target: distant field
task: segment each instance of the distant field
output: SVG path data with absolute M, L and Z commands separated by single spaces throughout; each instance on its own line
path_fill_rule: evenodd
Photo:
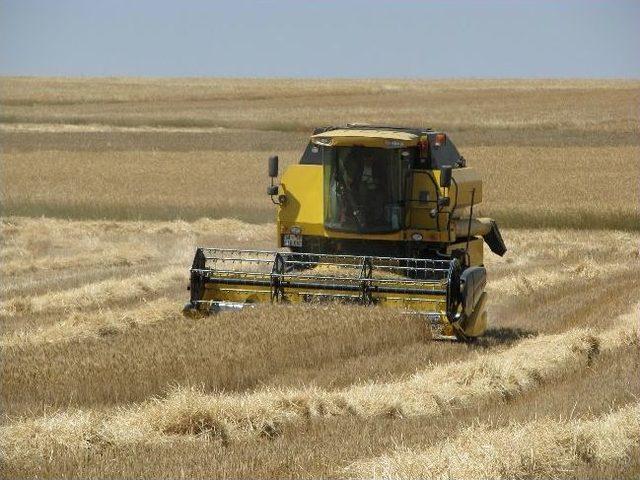
M 42 215 L 78 219 L 161 219 L 236 218 L 255 223 L 272 222 L 276 211 L 264 192 L 268 181 L 266 174 L 266 151 L 250 151 L 138 152 L 62 152 L 52 151 L 5 154 L 5 174 L 8 181 L 5 187 L 5 209 L 8 214 L 34 216 Z M 481 213 L 493 216 L 505 227 L 640 229 L 640 214 L 637 200 L 640 194 L 639 147 L 573 147 L 473 146 L 462 149 L 470 164 L 483 173 L 485 200 L 479 209 Z M 279 151 L 285 165 L 298 160 L 298 151 Z
M 407 80 L 32 79 L 1 78 L 0 83 L 1 208 L 0 237 L 0 477 L 5 478 L 550 478 L 637 478 L 640 473 L 640 276 L 640 183 L 639 82 L 522 80 L 411 81 Z M 483 213 L 497 218 L 509 251 L 503 258 L 486 253 L 489 329 L 486 336 L 471 344 L 432 341 L 423 320 L 394 311 L 342 305 L 264 306 L 195 320 L 181 315 L 195 245 L 268 249 L 275 245 L 274 209 L 266 194 L 266 156 L 278 152 L 284 166 L 297 161 L 314 126 L 356 121 L 424 125 L 448 131 L 466 158 L 484 177 Z
M 517 135 L 525 129 L 581 131 L 587 143 L 586 132 L 605 132 L 614 138 L 638 131 L 633 101 L 638 100 L 640 86 L 637 81 L 611 81 L 479 80 L 475 81 L 329 80 L 276 80 L 196 79 L 192 80 L 90 79 L 18 79 L 4 78 L 2 82 L 3 109 L 2 118 L 5 123 L 25 123 L 85 125 L 95 124 L 124 127 L 225 128 L 270 131 L 296 131 L 305 133 L 314 126 L 357 121 L 427 125 L 448 130 L 508 130 Z
M 448 131 L 472 166 L 484 174 L 486 201 L 480 208 L 506 226 L 640 229 L 637 201 L 640 194 L 640 140 L 636 106 L 640 100 L 640 83 L 607 81 L 426 81 L 162 80 L 44 80 L 4 78 L 0 84 L 4 177 L 3 208 L 6 215 L 44 215 L 65 218 L 165 219 L 236 218 L 258 223 L 272 221 L 274 209 L 264 194 L 266 157 L 277 152 L 286 164 L 297 161 L 314 126 L 358 121 L 429 126 Z

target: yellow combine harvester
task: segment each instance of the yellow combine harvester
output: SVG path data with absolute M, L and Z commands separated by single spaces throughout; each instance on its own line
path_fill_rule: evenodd
M 273 183 L 278 174 L 278 157 L 269 158 L 270 187 L 267 192 L 277 207 L 278 251 L 241 250 L 217 248 L 198 248 L 191 270 L 190 299 L 184 310 L 186 315 L 201 314 L 242 307 L 255 302 L 310 302 L 330 299 L 396 308 L 425 317 L 433 325 L 435 336 L 465 339 L 481 336 L 486 328 L 486 271 L 483 265 L 483 240 L 495 254 L 504 255 L 506 248 L 494 220 L 473 217 L 473 208 L 482 201 L 482 181 L 477 172 L 470 168 L 446 134 L 427 129 L 349 124 L 345 127 L 328 127 L 316 129 L 299 163 L 287 168 L 278 186 Z

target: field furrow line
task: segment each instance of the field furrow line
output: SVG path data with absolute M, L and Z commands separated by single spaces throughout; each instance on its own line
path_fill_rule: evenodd
M 76 270 L 42 271 L 30 276 L 13 277 L 4 285 L 0 286 L 0 297 L 5 301 L 10 301 L 15 297 L 24 296 L 26 291 L 33 296 L 37 296 L 54 291 L 62 291 L 80 287 L 84 285 L 118 278 L 122 279 L 143 273 L 154 273 L 167 267 L 167 262 L 157 259 L 151 261 L 129 266 L 122 265 L 112 266 L 95 265 Z M 189 265 L 185 261 L 185 268 Z
M 426 369 L 403 381 L 357 385 L 338 390 L 306 389 L 267 389 L 241 394 L 206 394 L 193 388 L 177 389 L 166 397 L 109 412 L 75 410 L 42 417 L 15 421 L 0 429 L 3 454 L 9 458 L 38 455 L 55 446 L 73 451 L 109 445 L 124 445 L 132 443 L 159 442 L 200 437 L 220 440 L 224 443 L 236 440 L 279 436 L 286 426 L 315 419 L 349 416 L 368 418 L 383 417 L 439 416 L 460 409 L 514 398 L 547 383 L 575 374 L 588 366 L 597 354 L 612 354 L 624 348 L 638 348 L 640 341 L 637 318 L 640 306 L 636 306 L 633 312 L 619 317 L 617 327 L 599 333 L 589 329 L 577 329 L 558 335 L 544 335 L 526 340 L 500 353 L 479 354 L 473 359 Z
M 500 293 L 495 294 L 496 299 L 489 305 L 489 314 L 493 325 L 499 325 L 504 328 L 515 326 L 537 332 L 553 333 L 572 327 L 586 326 L 609 327 L 615 319 L 612 313 L 625 310 L 636 301 L 640 287 L 640 281 L 632 267 L 615 269 L 596 277 L 567 280 L 562 284 L 527 291 L 523 290 L 516 296 L 504 300 Z M 625 295 L 619 295 L 622 290 Z M 569 303 L 566 298 L 572 298 Z
M 316 380 L 329 385 L 341 378 L 341 385 L 349 385 L 361 377 L 393 376 L 394 367 L 410 373 L 432 361 L 450 361 L 463 355 L 468 349 L 465 345 L 429 342 L 429 330 L 423 319 L 388 310 L 351 306 L 264 306 L 197 319 L 185 318 L 180 314 L 181 301 L 174 296 L 126 311 L 126 307 L 100 312 L 72 312 L 61 326 L 51 325 L 51 330 L 23 329 L 23 335 L 3 338 L 7 344 L 3 349 L 2 401 L 10 405 L 11 413 L 42 410 L 44 404 L 55 408 L 67 406 L 112 405 L 143 401 L 153 396 L 166 394 L 168 385 L 179 382 L 183 385 L 202 385 L 209 391 L 249 391 L 281 374 L 290 382 L 314 380 L 301 376 L 299 369 L 320 372 L 326 366 L 325 377 Z M 393 353 L 418 351 L 418 358 L 393 357 Z M 49 378 L 58 379 L 43 389 Z
M 529 294 L 544 290 L 554 289 L 557 285 L 565 285 L 567 281 L 580 281 L 596 279 L 604 279 L 608 276 L 620 273 L 621 270 L 626 270 L 640 266 L 640 262 L 631 262 L 626 269 L 617 262 L 583 262 L 579 264 L 564 265 L 560 268 L 536 267 L 532 269 L 525 264 L 517 273 L 513 272 L 498 279 L 490 279 L 487 290 L 489 292 L 509 296 L 520 296 L 524 294 Z
M 103 242 L 112 240 L 110 236 L 117 238 L 127 238 L 132 235 L 144 239 L 155 238 L 159 236 L 168 236 L 167 238 L 187 238 L 193 235 L 213 235 L 228 240 L 233 239 L 237 241 L 248 240 L 257 240 L 272 236 L 275 229 L 275 223 L 264 223 L 258 224 L 245 222 L 236 218 L 226 218 L 214 219 L 204 217 L 190 222 L 182 220 L 152 221 L 128 220 L 124 221 L 112 220 L 71 220 L 47 217 L 38 218 L 15 216 L 0 220 L 0 232 L 7 238 L 24 239 L 33 238 L 41 238 L 43 234 L 55 235 L 64 239 L 81 235 L 99 238 Z
M 52 292 L 33 297 L 26 296 L 18 297 L 0 303 L 0 317 L 22 313 L 32 313 L 36 314 L 54 311 L 73 311 L 93 307 L 108 305 L 109 303 L 152 296 L 172 283 L 182 280 L 186 283 L 186 271 L 184 266 L 170 266 L 158 272 L 149 274 L 140 273 L 124 279 L 112 279 L 88 284 L 81 287 L 56 292 Z
M 114 267 L 129 267 L 145 263 L 159 256 L 159 252 L 136 250 L 119 247 L 112 247 L 96 252 L 86 252 L 71 256 L 59 258 L 48 258 L 44 257 L 9 261 L 0 268 L 0 274 L 14 278 L 20 275 L 74 269 L 74 270 L 95 267 L 105 268 Z
M 468 428 L 456 437 L 424 450 L 399 450 L 380 457 L 358 461 L 345 469 L 345 477 L 352 478 L 417 479 L 491 479 L 556 477 L 565 474 L 581 464 L 588 464 L 592 467 L 614 465 L 628 460 L 634 451 L 640 447 L 640 403 L 635 403 L 591 420 L 578 420 L 556 421 L 548 419 L 496 429 L 484 425 Z
M 63 320 L 50 326 L 16 332 L 0 337 L 0 348 L 19 348 L 36 347 L 42 344 L 48 344 L 73 341 L 84 338 L 96 338 L 116 334 L 137 326 L 159 322 L 175 317 L 180 316 L 179 306 L 176 302 L 165 298 L 148 301 L 141 306 L 123 311 L 111 310 L 89 313 L 73 312 Z

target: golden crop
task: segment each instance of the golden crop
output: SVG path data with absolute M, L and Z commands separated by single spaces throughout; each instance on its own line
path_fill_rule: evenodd
M 639 229 L 640 217 L 637 208 L 640 146 L 637 113 L 631 106 L 640 102 L 639 82 L 589 81 L 455 81 L 447 82 L 196 80 L 163 81 L 133 80 L 35 80 L 6 78 L 1 80 L 3 113 L 0 133 L 5 145 L 3 207 L 6 214 L 55 216 L 66 218 L 162 219 L 239 218 L 253 222 L 271 222 L 274 209 L 265 194 L 267 155 L 278 152 L 284 165 L 297 161 L 314 127 L 355 121 L 427 126 L 448 131 L 469 163 L 484 175 L 486 200 L 480 209 L 508 226 Z
M 2 219 L 0 235 L 0 398 L 4 415 L 0 427 L 0 469 L 3 478 L 218 478 L 328 477 L 427 478 L 634 478 L 640 473 L 638 306 L 640 302 L 638 118 L 638 81 L 503 80 L 425 81 L 406 80 L 34 79 L 1 78 L 0 83 L 0 141 L 2 145 Z M 261 306 L 199 319 L 186 319 L 179 313 L 187 297 L 188 272 L 195 246 L 274 247 L 273 207 L 265 193 L 267 156 L 278 152 L 284 165 L 298 160 L 312 127 L 353 121 L 431 126 L 449 132 L 464 156 L 484 177 L 484 202 L 478 210 L 499 220 L 509 252 L 501 258 L 487 254 L 490 329 L 485 337 L 472 344 L 432 341 L 423 319 L 398 312 L 346 305 Z
M 545 477 L 558 477 L 586 462 L 594 468 L 614 465 L 624 458 L 637 452 L 637 445 L 640 440 L 640 403 L 636 403 L 592 420 L 541 421 L 495 429 L 483 427 L 471 427 L 456 438 L 445 442 L 440 446 L 423 451 L 400 451 L 388 456 L 358 462 L 350 466 L 346 472 L 356 478 L 375 478 L 382 477 L 392 479 L 408 478 L 461 479 L 491 479 L 507 477 L 516 478 L 528 476 Z M 461 451 L 467 452 L 464 456 L 460 456 Z

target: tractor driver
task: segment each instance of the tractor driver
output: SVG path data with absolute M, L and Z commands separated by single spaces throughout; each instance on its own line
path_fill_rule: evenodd
M 361 156 L 356 153 L 354 148 L 339 161 L 339 168 L 336 172 L 336 192 L 339 202 L 339 214 L 340 222 L 351 224 L 355 223 L 358 225 L 362 224 L 360 212 L 359 197 L 360 183 L 362 178 L 363 168 L 363 164 Z
M 340 171 L 343 174 L 338 176 L 337 194 L 340 200 L 340 222 L 353 223 L 362 227 L 369 227 L 380 220 L 379 217 L 383 210 L 375 204 L 382 198 L 379 194 L 384 184 L 384 167 L 383 160 L 375 157 L 365 149 L 355 147 L 342 159 Z

